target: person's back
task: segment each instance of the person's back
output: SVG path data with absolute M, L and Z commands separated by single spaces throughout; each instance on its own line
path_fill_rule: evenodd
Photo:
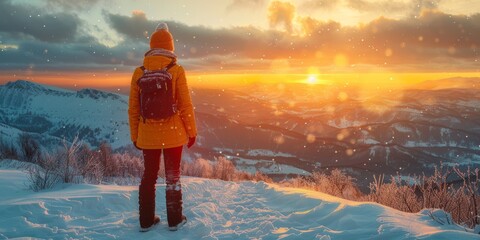
M 176 230 L 186 222 L 186 218 L 182 213 L 182 196 L 180 180 L 180 164 L 183 145 L 187 144 L 189 148 L 194 144 L 197 133 L 194 112 L 183 67 L 175 63 L 177 58 L 174 52 L 173 39 L 165 23 L 160 23 L 150 39 L 150 49 L 145 55 L 143 66 L 144 70 L 140 67 L 136 69 L 132 77 L 129 104 L 129 118 L 131 138 L 134 145 L 143 151 L 145 169 L 139 189 L 139 206 L 141 231 L 147 231 L 161 220 L 155 214 L 155 185 L 158 175 L 161 154 L 163 151 L 166 177 L 166 189 L 167 217 L 170 230 Z M 142 90 L 138 85 L 138 81 L 146 71 L 158 70 L 169 66 L 168 72 L 172 77 L 172 96 L 176 106 L 176 111 L 172 116 L 161 119 L 152 119 L 141 115 L 142 104 L 139 97 Z

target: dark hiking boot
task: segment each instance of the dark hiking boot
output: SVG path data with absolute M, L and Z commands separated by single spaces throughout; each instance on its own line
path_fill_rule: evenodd
M 153 226 L 156 220 L 155 211 L 155 186 L 150 184 L 141 184 L 139 188 L 139 220 L 141 229 L 147 229 L 152 226 Z
M 182 221 L 176 225 L 174 226 L 169 226 L 169 230 L 172 231 L 176 231 L 181 228 L 181 227 L 187 223 L 187 219 L 186 216 L 182 215 Z
M 167 189 L 166 194 L 167 217 L 169 227 L 174 227 L 176 226 L 184 220 L 184 217 L 182 213 L 183 208 L 182 207 L 182 194 L 181 190 L 168 190 Z
M 160 217 L 156 216 L 155 215 L 153 222 L 150 226 L 146 227 L 141 226 L 140 228 L 140 232 L 146 232 L 154 228 L 155 226 L 156 225 L 160 223 Z

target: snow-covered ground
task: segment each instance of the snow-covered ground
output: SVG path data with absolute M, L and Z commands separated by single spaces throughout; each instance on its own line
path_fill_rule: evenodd
M 0 239 L 16 238 L 21 239 L 151 239 L 327 239 L 480 239 L 479 235 L 468 233 L 457 225 L 441 225 L 444 215 L 441 210 L 432 213 L 440 218 L 436 221 L 430 217 L 430 211 L 425 210 L 417 214 L 404 213 L 378 204 L 353 202 L 312 191 L 281 187 L 271 184 L 248 182 L 237 183 L 195 178 L 184 178 L 184 211 L 189 220 L 185 227 L 176 232 L 168 232 L 166 223 L 164 185 L 157 184 L 157 212 L 162 218 L 161 224 L 150 232 L 142 233 L 138 232 L 138 191 L 136 186 L 91 185 L 86 184 L 60 185 L 52 190 L 35 193 L 26 188 L 27 175 L 16 169 L 8 169 L 4 166 L 0 171 Z

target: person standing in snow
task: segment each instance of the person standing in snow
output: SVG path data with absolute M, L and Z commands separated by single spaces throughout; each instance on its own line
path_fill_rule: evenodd
M 174 41 L 166 23 L 160 23 L 150 38 L 150 50 L 145 53 L 143 68 L 147 71 L 162 69 L 169 65 L 168 71 L 172 77 L 173 95 L 177 103 L 177 111 L 173 116 L 163 119 L 144 119 L 141 115 L 139 96 L 141 90 L 137 82 L 142 76 L 144 72 L 140 66 L 133 73 L 129 98 L 129 109 L 128 109 L 131 139 L 134 145 L 143 151 L 144 163 L 144 171 L 139 190 L 139 209 L 140 231 L 147 231 L 160 222 L 160 218 L 155 215 L 155 186 L 160 165 L 160 159 L 163 151 L 166 180 L 166 200 L 168 225 L 170 230 L 175 231 L 185 224 L 187 220 L 182 211 L 182 193 L 180 179 L 180 167 L 183 145 L 187 144 L 188 149 L 195 143 L 197 132 L 194 111 L 186 80 L 185 72 L 182 66 L 176 64 L 177 57 L 174 52 Z

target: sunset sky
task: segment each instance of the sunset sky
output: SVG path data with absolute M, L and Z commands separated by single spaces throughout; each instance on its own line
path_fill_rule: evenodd
M 159 22 L 166 22 L 175 39 L 175 50 L 181 63 L 190 75 L 193 82 L 200 83 L 222 81 L 229 76 L 236 81 L 246 76 L 250 78 L 261 76 L 287 76 L 291 74 L 321 75 L 377 73 L 380 80 L 388 75 L 433 78 L 427 73 L 435 73 L 435 77 L 464 76 L 480 76 L 479 48 L 480 44 L 480 0 L 379 0 L 210 0 L 206 1 L 188 0 L 169 1 L 121 0 L 0 0 L 0 83 L 18 79 L 24 79 L 64 86 L 128 86 L 133 68 L 142 64 L 143 55 L 148 49 L 148 38 Z

